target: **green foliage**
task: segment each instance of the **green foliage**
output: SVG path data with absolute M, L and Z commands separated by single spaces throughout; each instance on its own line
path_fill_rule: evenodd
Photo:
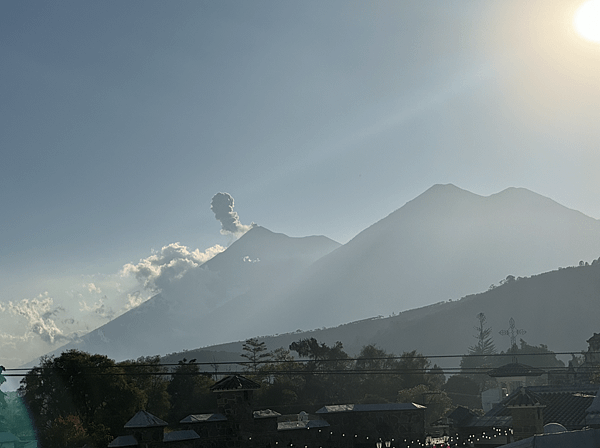
M 79 417 L 75 415 L 67 415 L 66 417 L 60 416 L 56 418 L 46 432 L 46 439 L 49 445 L 53 447 L 68 447 L 83 446 L 87 441 L 89 437 Z
M 41 361 L 41 365 L 32 369 L 23 379 L 19 390 L 27 407 L 31 412 L 42 446 L 52 446 L 49 439 L 54 436 L 50 430 L 61 417 L 64 425 L 72 424 L 75 420 L 67 418 L 72 415 L 79 421 L 89 437 L 90 443 L 96 446 L 102 446 L 108 437 L 121 432 L 123 426 L 143 404 L 143 393 L 136 387 L 125 379 L 123 369 L 116 365 L 114 361 L 102 355 L 93 355 L 75 350 L 70 350 L 57 357 L 44 357 Z M 77 425 L 72 425 L 73 430 L 78 433 Z
M 449 378 L 443 388 L 447 395 L 451 398 L 453 405 L 458 405 L 474 409 L 481 408 L 481 404 L 480 387 L 478 383 L 468 376 L 458 374 L 460 375 L 454 375 Z
M 485 373 L 485 370 L 493 367 L 494 357 L 496 353 L 496 349 L 491 336 L 491 328 L 486 326 L 486 318 L 484 313 L 480 313 L 476 316 L 480 324 L 474 328 L 477 333 L 473 336 L 478 340 L 476 345 L 468 347 L 468 355 L 462 357 L 460 364 L 462 374 L 467 376 L 476 383 L 478 384 L 479 392 L 495 386 L 496 382 Z
M 324 343 L 320 343 L 314 338 L 300 340 L 291 344 L 288 349 L 297 352 L 300 357 L 310 359 L 302 367 L 304 378 L 302 388 L 298 393 L 303 404 L 311 406 L 318 406 L 327 403 L 339 403 L 348 394 L 348 390 L 351 386 L 351 380 L 345 372 L 351 364 L 341 342 L 336 342 L 333 346 L 328 346 Z M 329 375 L 326 373 L 334 373 Z
M 565 367 L 564 362 L 556 358 L 556 354 L 550 350 L 546 345 L 542 344 L 535 346 L 530 345 L 522 339 L 520 339 L 520 347 L 515 345 L 506 351 L 500 353 L 501 356 L 494 357 L 492 365 L 495 367 L 501 366 L 511 362 L 516 358 L 517 362 L 534 367 L 542 368 Z
M 127 374 L 126 378 L 132 385 L 144 393 L 144 401 L 141 409 L 146 411 L 162 419 L 167 419 L 170 408 L 170 398 L 167 389 L 169 382 L 165 374 L 169 371 L 160 362 L 160 356 L 154 356 L 140 357 L 136 360 L 130 360 L 119 363 Z
M 179 362 L 173 373 L 171 379 L 167 387 L 167 391 L 171 399 L 171 408 L 169 414 L 169 422 L 176 423 L 190 414 L 196 414 L 205 411 L 211 412 L 216 406 L 216 400 L 209 387 L 215 383 L 208 375 L 201 373 L 194 359 L 188 362 L 185 358 Z
M 264 364 L 271 359 L 273 354 L 267 350 L 265 341 L 259 342 L 258 338 L 250 338 L 245 341 L 242 347 L 243 353 L 242 351 L 241 357 L 245 358 L 249 361 L 244 364 L 245 368 L 256 376 L 258 376 L 259 371 Z

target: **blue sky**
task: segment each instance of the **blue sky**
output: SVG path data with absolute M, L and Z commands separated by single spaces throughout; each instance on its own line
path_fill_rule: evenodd
M 176 241 L 194 251 L 230 244 L 209 206 L 215 192 L 229 192 L 235 199 L 235 208 L 243 224 L 255 223 L 292 236 L 322 234 L 343 243 L 436 183 L 450 183 L 485 196 L 511 186 L 525 187 L 599 219 L 600 113 L 600 45 L 584 41 L 572 29 L 572 15 L 581 1 L 446 1 L 360 2 L 192 1 L 54 2 L 6 0 L 0 6 L 0 104 L 1 194 L 0 321 L 3 327 L 0 350 L 12 365 L 42 353 L 61 341 L 43 339 L 52 324 L 67 337 L 105 322 L 108 315 L 97 312 L 102 305 L 118 314 L 132 304 L 125 297 L 140 289 L 133 279 L 120 277 L 121 269 Z

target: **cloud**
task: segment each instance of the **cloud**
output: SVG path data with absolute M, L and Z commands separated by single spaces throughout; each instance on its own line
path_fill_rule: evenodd
M 45 293 L 33 299 L 23 299 L 19 302 L 15 303 L 9 301 L 7 306 L 3 307 L 3 311 L 7 311 L 12 314 L 24 318 L 27 322 L 26 333 L 20 338 L 30 339 L 33 335 L 38 336 L 44 341 L 50 344 L 60 341 L 70 340 L 72 335 L 65 334 L 63 330 L 59 328 L 56 322 L 57 316 L 65 311 L 62 307 L 54 305 L 54 300 Z
M 124 311 L 127 311 L 134 308 L 138 306 L 146 300 L 140 293 L 139 291 L 135 291 L 137 292 L 127 294 L 127 302 L 125 306 L 124 307 Z
M 100 294 L 102 292 L 100 288 L 93 283 L 90 283 L 86 285 L 89 292 L 92 293 L 92 292 Z
M 122 270 L 122 276 L 134 275 L 138 282 L 146 289 L 154 292 L 162 290 L 166 288 L 173 282 L 181 279 L 190 270 L 198 267 L 219 253 L 226 249 L 222 246 L 216 245 L 201 252 L 197 249 L 193 251 L 179 243 L 172 243 L 162 248 L 160 252 L 154 254 L 145 259 L 140 260 L 139 264 L 126 264 Z
M 233 211 L 234 205 L 234 200 L 232 196 L 227 193 L 218 193 L 213 196 L 211 203 L 211 209 L 214 213 L 217 220 L 221 222 L 222 228 L 221 233 L 225 235 L 230 234 L 239 237 L 252 228 L 255 225 L 245 225 L 241 224 L 237 212 Z
M 107 298 L 106 295 L 100 299 L 92 304 L 93 305 L 88 305 L 85 300 L 79 301 L 80 308 L 79 310 L 83 312 L 90 312 L 104 319 L 112 320 L 116 315 L 115 311 L 109 306 L 105 302 Z

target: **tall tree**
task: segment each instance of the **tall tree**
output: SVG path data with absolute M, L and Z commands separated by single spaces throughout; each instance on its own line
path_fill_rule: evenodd
M 489 388 L 495 386 L 495 381 L 482 371 L 486 368 L 492 367 L 493 357 L 496 353 L 495 345 L 491 337 L 491 328 L 486 326 L 486 318 L 484 313 L 480 313 L 476 316 L 480 324 L 474 328 L 476 332 L 474 336 L 478 341 L 475 345 L 468 347 L 468 354 L 462 357 L 460 364 L 462 373 L 466 375 L 479 385 L 480 392 Z
M 56 357 L 42 357 L 40 366 L 32 368 L 21 381 L 20 392 L 33 418 L 42 446 L 51 446 L 49 429 L 60 418 L 68 424 L 78 421 L 88 434 L 93 445 L 103 446 L 122 431 L 123 426 L 127 421 L 143 405 L 143 393 L 125 379 L 124 372 L 114 361 L 103 355 L 92 355 L 76 350 L 69 350 Z
M 242 347 L 242 352 L 241 356 L 249 361 L 243 364 L 247 369 L 255 375 L 257 375 L 261 367 L 272 358 L 272 353 L 269 352 L 264 341 L 259 341 L 258 338 L 250 338 L 245 341 Z

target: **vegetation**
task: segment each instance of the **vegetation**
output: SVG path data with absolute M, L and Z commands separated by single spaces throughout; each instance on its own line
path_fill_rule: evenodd
M 221 373 L 203 372 L 196 361 L 183 359 L 171 370 L 160 362 L 159 357 L 144 357 L 120 363 L 101 355 L 92 355 L 71 349 L 57 357 L 46 357 L 25 376 L 19 390 L 22 402 L 30 410 L 40 447 L 89 445 L 103 448 L 115 437 L 122 434 L 124 425 L 138 410 L 145 410 L 176 425 L 183 418 L 190 414 L 216 412 L 216 400 L 209 388 Z M 451 401 L 443 390 L 445 377 L 438 365 L 431 368 L 429 360 L 415 351 L 396 356 L 373 345 L 364 346 L 357 359 L 350 359 L 341 342 L 329 345 L 310 338 L 292 343 L 288 349 L 280 348 L 268 353 L 264 344 L 255 339 L 246 340 L 242 356 L 248 361 L 240 363 L 248 376 L 263 385 L 255 394 L 257 408 L 272 408 L 284 413 L 318 408 L 327 404 L 393 402 L 408 400 L 430 405 L 427 417 L 431 422 L 449 409 Z M 11 426 L 15 433 L 21 431 L 15 426 Z

